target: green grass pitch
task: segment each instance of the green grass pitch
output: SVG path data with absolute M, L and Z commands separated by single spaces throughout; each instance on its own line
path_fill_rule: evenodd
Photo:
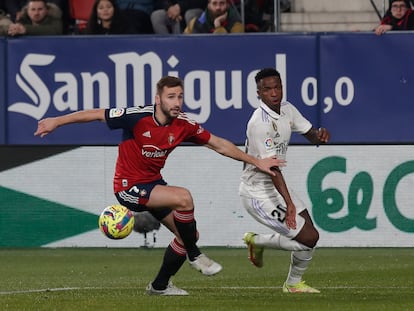
M 157 272 L 163 255 L 163 249 L 138 249 L 67 248 L 63 249 L 0 249 L 0 310 L 146 310 L 262 310 L 364 310 L 392 310 L 414 310 L 414 248 L 318 248 L 304 279 L 311 285 L 321 290 L 321 294 L 282 294 L 281 286 L 286 278 L 289 264 L 289 252 L 265 250 L 265 266 L 259 269 L 251 265 L 247 258 L 247 250 L 242 248 L 203 248 L 203 251 L 223 265 L 223 271 L 216 276 L 207 277 L 192 269 L 186 263 L 173 279 L 173 283 L 189 292 L 191 296 L 179 297 L 169 297 L 149 296 L 145 295 L 145 287 L 153 278 Z

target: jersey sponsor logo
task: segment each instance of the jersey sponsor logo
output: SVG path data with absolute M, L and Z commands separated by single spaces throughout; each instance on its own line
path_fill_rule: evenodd
M 157 147 L 153 145 L 143 145 L 142 151 L 142 155 L 148 158 L 161 158 L 166 156 L 168 152 L 168 150 L 162 150 Z
M 125 110 L 124 108 L 112 108 L 114 109 L 110 109 L 109 116 L 111 118 L 116 118 L 120 117 L 124 114 Z
M 273 148 L 274 145 L 273 140 L 272 138 L 267 138 L 266 140 L 265 138 L 264 144 L 266 149 L 270 149 Z
M 275 146 L 276 153 L 278 156 L 282 156 L 285 157 L 287 152 L 288 146 L 288 141 L 284 141 L 279 143 Z
M 150 131 L 147 131 L 143 133 L 142 136 L 149 138 L 151 138 L 151 134 Z

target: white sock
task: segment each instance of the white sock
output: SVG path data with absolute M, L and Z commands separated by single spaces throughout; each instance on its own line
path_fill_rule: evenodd
M 296 241 L 279 234 L 278 232 L 273 234 L 259 234 L 255 235 L 254 240 L 255 245 L 260 246 L 272 248 L 293 251 L 297 251 L 310 250 L 312 249 Z
M 294 285 L 298 283 L 302 280 L 302 277 L 306 270 L 312 258 L 313 253 L 315 249 L 310 249 L 312 250 L 302 251 L 292 251 L 291 256 L 291 263 L 287 279 L 286 280 L 286 284 L 290 285 Z

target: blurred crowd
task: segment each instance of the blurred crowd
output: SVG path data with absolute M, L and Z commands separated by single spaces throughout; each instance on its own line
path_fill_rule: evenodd
M 0 35 L 6 36 L 33 35 L 90 34 L 104 35 L 109 34 L 158 34 L 163 35 L 170 34 L 216 33 L 271 32 L 273 26 L 274 0 L 129 0 L 0 0 Z M 389 8 L 379 24 L 374 30 L 376 34 L 380 35 L 392 30 L 414 30 L 414 15 L 412 10 L 413 0 L 389 0 Z M 280 12 L 290 12 L 290 0 L 280 0 Z
M 273 14 L 274 0 L 201 0 L 57 0 L 0 0 L 0 34 L 9 36 L 28 35 L 92 34 L 150 34 L 217 33 L 258 32 L 267 32 L 272 25 L 270 16 Z M 290 10 L 290 0 L 281 0 L 281 10 L 285 12 Z M 84 14 L 87 9 L 87 17 L 79 21 L 78 13 Z M 241 9 L 241 3 L 244 3 L 244 10 Z M 240 17 L 243 10 L 244 20 Z

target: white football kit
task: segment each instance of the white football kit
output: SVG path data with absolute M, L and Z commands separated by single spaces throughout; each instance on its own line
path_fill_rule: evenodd
M 285 101 L 281 103 L 280 114 L 270 109 L 267 105 L 260 101 L 260 105 L 253 113 L 248 123 L 247 128 L 246 152 L 256 158 L 266 158 L 274 156 L 280 159 L 286 159 L 286 154 L 292 131 L 304 134 L 312 128 L 312 124 L 306 119 L 302 115 L 291 103 Z M 239 192 L 243 206 L 256 220 L 277 232 L 289 238 L 294 238 L 301 230 L 305 222 L 304 218 L 297 214 L 306 209 L 304 204 L 290 188 L 289 190 L 292 200 L 296 207 L 296 219 L 297 225 L 296 229 L 289 229 L 285 223 L 286 204 L 283 198 L 276 189 L 270 176 L 260 171 L 254 166 L 247 163 L 241 177 L 241 183 L 239 188 Z

